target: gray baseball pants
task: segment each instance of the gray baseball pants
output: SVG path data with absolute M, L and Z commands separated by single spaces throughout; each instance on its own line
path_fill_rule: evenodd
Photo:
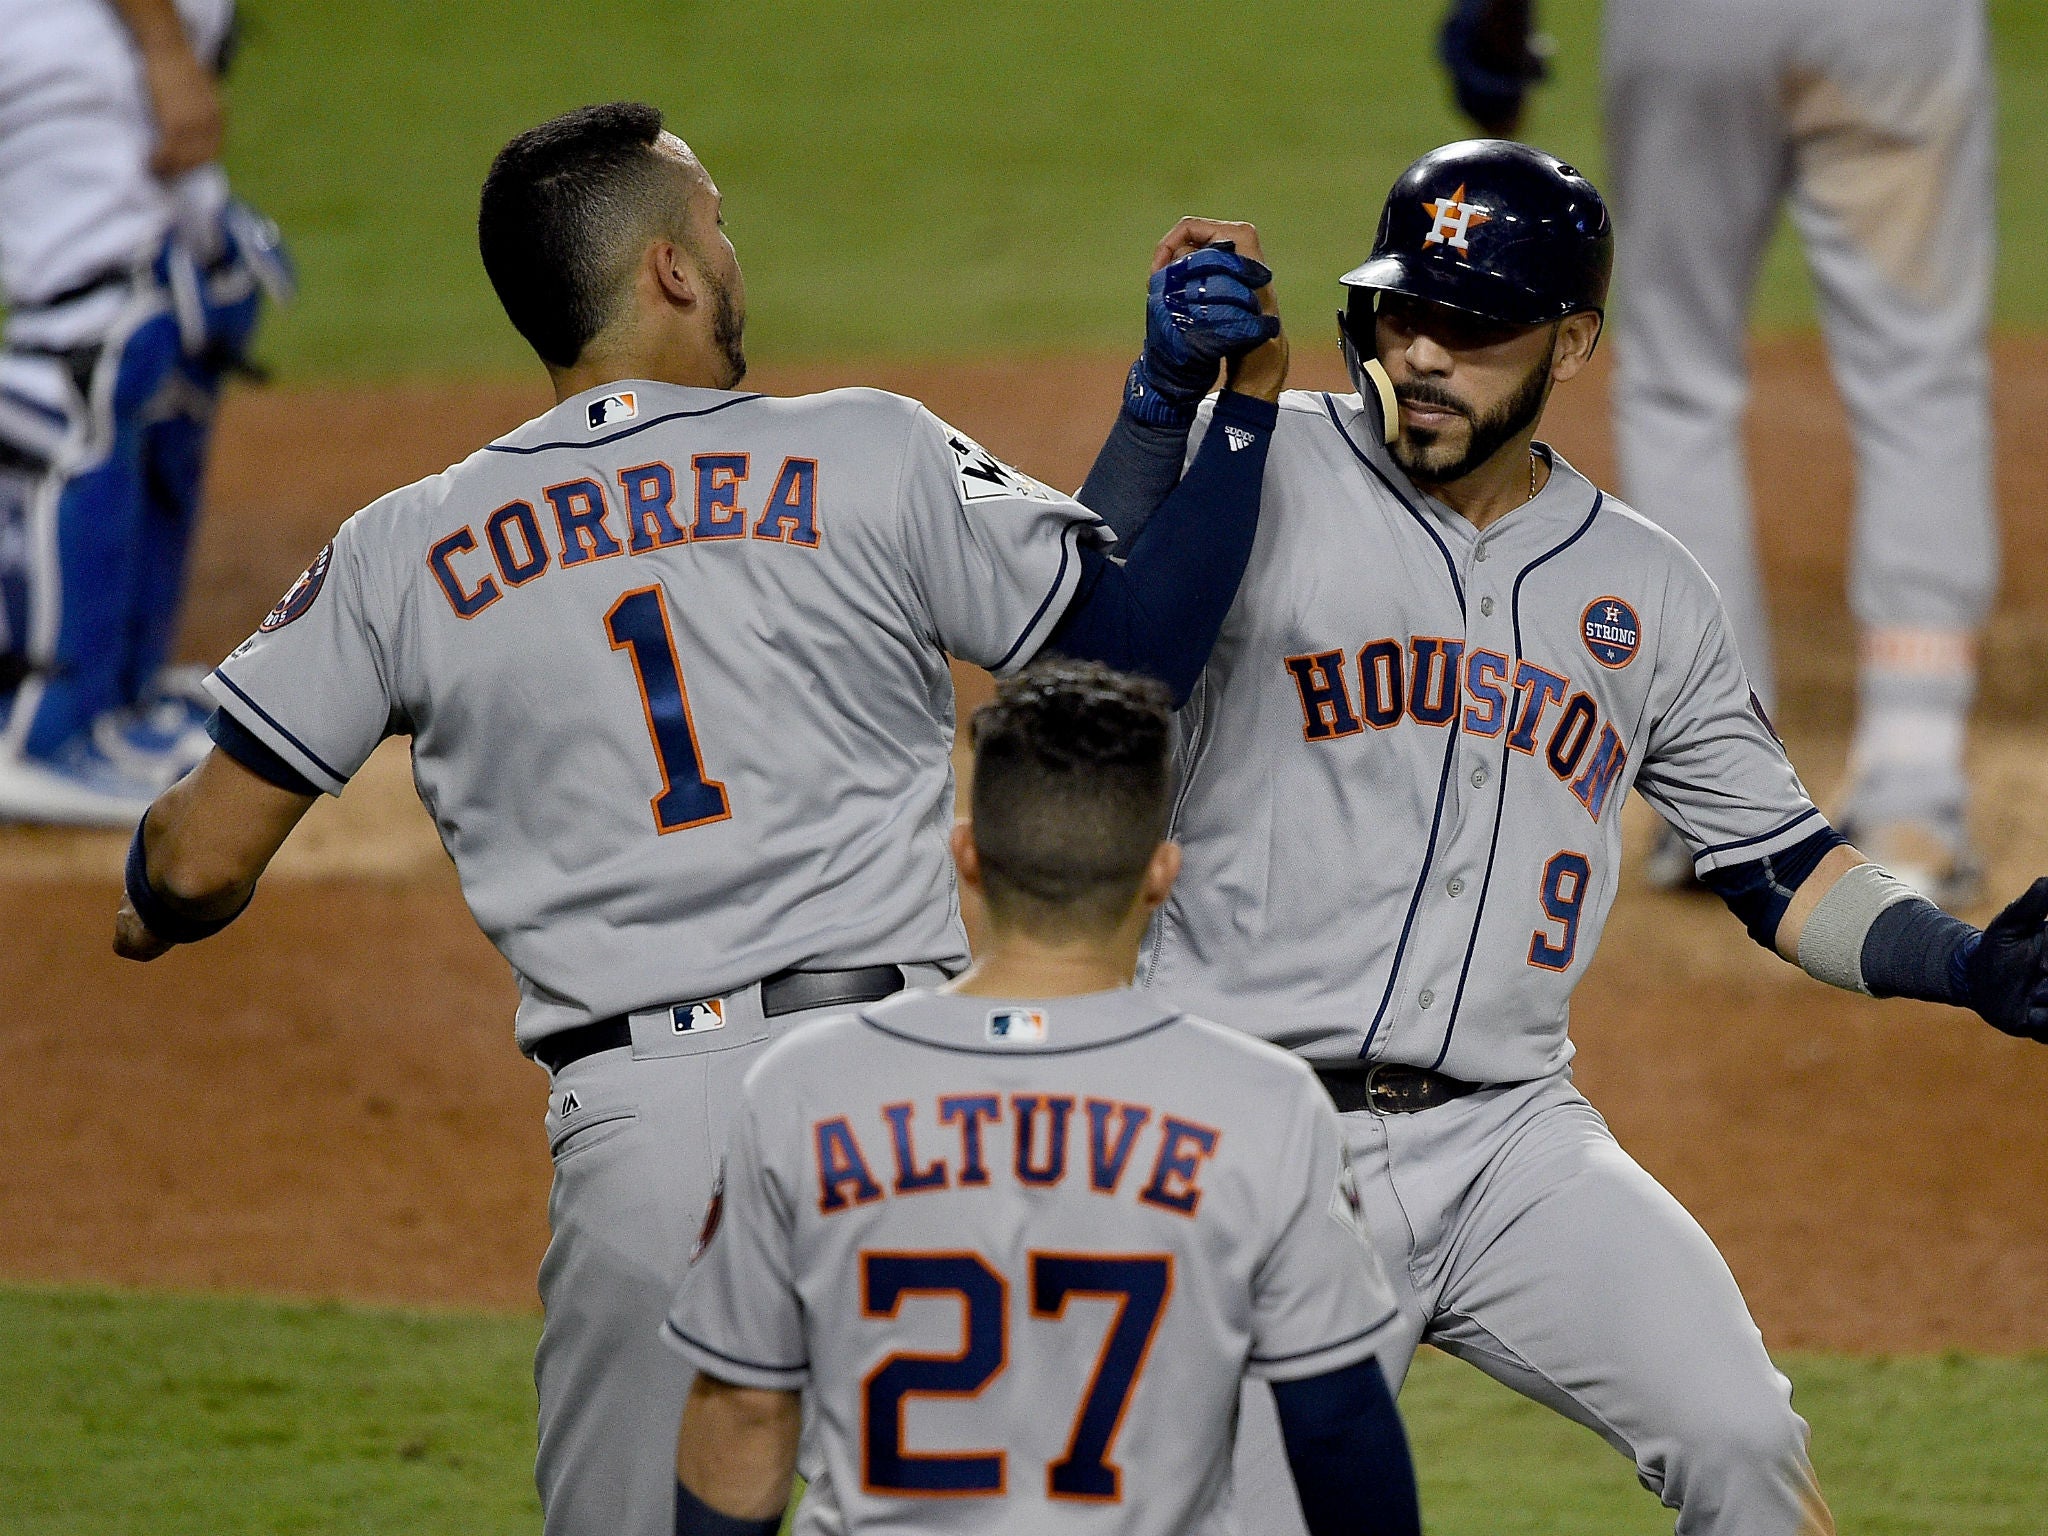
M 1850 416 L 1858 469 L 1850 605 L 1863 627 L 1975 631 L 1993 598 L 1997 569 L 1986 343 L 1994 240 L 1992 92 L 1982 0 L 1607 0 L 1604 70 L 1606 131 L 1618 250 L 1613 403 L 1625 498 L 1684 542 L 1717 584 L 1753 682 L 1772 699 L 1774 672 L 1744 464 L 1745 346 L 1751 293 L 1781 206 L 1788 205 L 1811 271 L 1834 377 Z
M 1370 1225 L 1401 1306 L 1401 1318 L 1378 1360 L 1397 1390 L 1421 1340 L 1465 1360 L 1500 1382 L 1593 1430 L 1634 1462 L 1641 1483 L 1675 1511 L 1679 1536 L 1817 1536 L 1834 1531 L 1807 1456 L 1808 1426 L 1792 1411 L 1790 1383 L 1773 1366 L 1731 1274 L 1707 1235 L 1677 1201 L 1623 1151 L 1592 1107 L 1563 1075 L 1491 1089 L 1411 1115 L 1346 1114 L 1350 1154 Z M 1235 1472 L 1240 1525 L 1263 1536 L 1295 1536 L 1304 1531 L 1268 1386 L 1246 1383 Z
M 765 1019 L 755 987 L 726 998 L 726 1025 L 711 1032 L 675 1035 L 658 1012 L 633 1016 L 633 1047 L 595 1054 L 567 1065 L 551 1083 L 546 1127 L 555 1166 L 549 1207 L 552 1236 L 538 1276 L 545 1317 L 534 1368 L 540 1413 L 536 1475 L 547 1536 L 673 1536 L 676 1442 L 692 1372 L 658 1336 L 701 1228 L 741 1079 L 771 1038 L 840 1007 Z M 946 978 L 936 966 L 904 966 L 909 985 L 935 985 Z

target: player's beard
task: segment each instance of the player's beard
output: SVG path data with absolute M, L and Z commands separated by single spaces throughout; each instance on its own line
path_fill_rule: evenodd
M 1487 462 L 1500 448 L 1526 430 L 1542 414 L 1547 398 L 1557 339 L 1554 331 L 1543 358 L 1535 365 L 1515 392 L 1494 410 L 1476 417 L 1468 404 L 1443 387 L 1424 381 L 1395 386 L 1396 400 L 1455 411 L 1467 419 L 1470 428 L 1464 451 L 1453 458 L 1439 431 L 1403 429 L 1390 449 L 1397 466 L 1414 481 L 1427 485 L 1446 485 L 1457 481 Z
M 730 390 L 739 384 L 748 370 L 743 348 L 744 315 L 734 299 L 731 287 L 706 267 L 702 272 L 713 304 L 713 339 L 726 364 L 727 376 L 720 387 Z

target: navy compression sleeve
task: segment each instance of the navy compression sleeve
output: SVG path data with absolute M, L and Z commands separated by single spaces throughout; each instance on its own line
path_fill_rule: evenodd
M 1149 520 L 1182 477 L 1189 427 L 1160 427 L 1141 422 L 1121 411 L 1076 499 L 1107 521 L 1124 547 L 1131 548 Z
M 1220 396 L 1209 431 L 1193 464 L 1134 541 L 1123 565 L 1084 548 L 1082 578 L 1063 617 L 1047 641 L 1046 650 L 1156 677 L 1167 684 L 1176 705 L 1184 703 L 1201 674 L 1241 582 L 1256 535 L 1264 467 L 1278 411 L 1273 403 L 1227 392 Z
M 712 1508 L 696 1496 L 688 1487 L 678 1480 L 675 1525 L 676 1536 L 777 1536 L 784 1518 L 778 1515 L 761 1520 L 751 1520 L 727 1515 Z
M 1419 1536 L 1421 1526 L 1413 1467 L 1402 1424 L 1378 1362 L 1369 1358 L 1345 1368 L 1302 1380 L 1274 1383 L 1273 1390 L 1288 1457 L 1310 1536 Z
M 1831 849 L 1847 843 L 1831 826 L 1823 829 L 1789 848 L 1763 858 L 1721 868 L 1701 877 L 1701 882 L 1722 899 L 1759 945 L 1775 952 L 1777 930 L 1793 895 Z

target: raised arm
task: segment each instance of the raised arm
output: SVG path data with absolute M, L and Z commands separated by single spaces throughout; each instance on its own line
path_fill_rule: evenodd
M 1246 223 L 1191 217 L 1180 219 L 1155 248 L 1147 293 L 1147 325 L 1143 351 L 1129 372 L 1119 414 L 1077 498 L 1111 525 L 1126 549 L 1134 544 L 1147 522 L 1181 478 L 1188 437 L 1202 399 L 1216 384 L 1218 363 L 1272 338 L 1278 329 L 1263 322 L 1271 312 L 1259 295 L 1272 276 L 1262 262 L 1257 229 Z
M 1280 333 L 1270 282 L 1257 289 L 1263 313 L 1276 327 L 1269 339 L 1230 361 L 1208 433 L 1193 463 L 1129 545 L 1121 564 L 1094 547 L 1082 549 L 1082 577 L 1060 623 L 1048 638 L 1046 649 L 1153 676 L 1166 683 L 1177 706 L 1186 701 L 1205 668 L 1249 562 L 1257 531 L 1266 459 L 1288 363 L 1287 339 Z
M 219 157 L 224 142 L 225 114 L 213 71 L 195 55 L 173 0 L 112 0 L 141 54 L 144 78 L 158 130 L 158 141 L 150 166 L 160 177 L 170 178 L 210 163 Z

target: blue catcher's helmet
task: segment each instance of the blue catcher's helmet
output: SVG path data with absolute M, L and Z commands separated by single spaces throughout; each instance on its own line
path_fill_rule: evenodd
M 1444 145 L 1414 162 L 1396 181 L 1385 203 L 1371 257 L 1340 279 L 1352 292 L 1354 316 L 1367 296 L 1392 291 L 1513 325 L 1537 325 L 1583 311 L 1603 313 L 1613 256 L 1612 222 L 1599 192 L 1579 171 L 1546 153 L 1509 140 L 1475 139 Z

